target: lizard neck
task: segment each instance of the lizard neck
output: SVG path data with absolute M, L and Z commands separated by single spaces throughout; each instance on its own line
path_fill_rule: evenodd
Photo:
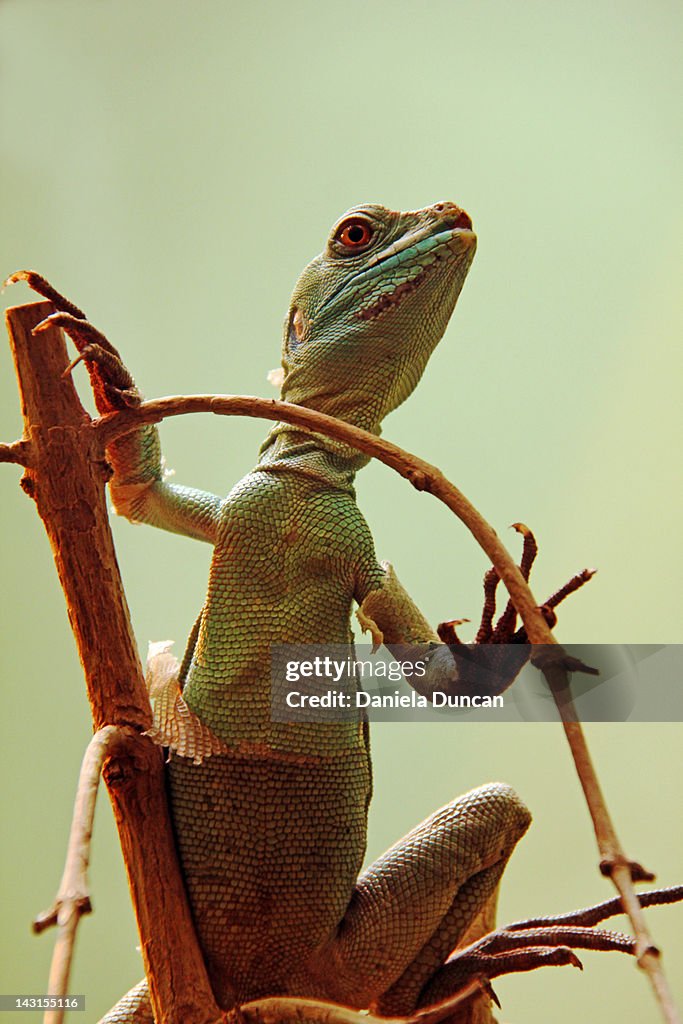
M 269 433 L 260 449 L 257 469 L 275 472 L 292 472 L 308 476 L 336 489 L 345 490 L 353 494 L 353 483 L 357 471 L 369 462 L 369 457 L 347 446 L 327 438 L 298 431 L 283 423 L 278 423 Z

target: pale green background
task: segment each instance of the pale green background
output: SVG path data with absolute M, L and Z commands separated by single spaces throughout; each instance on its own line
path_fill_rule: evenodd
M 681 642 L 676 410 L 679 401 L 681 181 L 680 123 L 682 12 L 677 2 L 299 2 L 265 3 L 0 0 L 2 156 L 2 276 L 24 265 L 39 269 L 76 300 L 121 348 L 148 396 L 203 390 L 271 395 L 265 373 L 277 364 L 281 321 L 294 279 L 340 212 L 360 200 L 411 209 L 444 198 L 459 201 L 472 215 L 481 245 L 456 315 L 415 396 L 386 424 L 385 435 L 441 465 L 501 531 L 519 518 L 535 526 L 543 549 L 534 582 L 540 598 L 584 564 L 600 566 L 597 580 L 563 611 L 558 636 L 574 642 Z M 2 466 L 2 592 L 3 938 L 0 991 L 44 991 L 52 936 L 30 937 L 29 919 L 50 902 L 59 879 L 78 764 L 89 734 L 89 717 L 78 665 L 43 529 L 18 487 L 18 469 Z M 478 782 L 499 778 L 513 782 L 534 810 L 535 824 L 505 874 L 501 919 L 568 909 L 610 895 L 596 871 L 594 840 L 562 735 L 558 726 L 379 726 L 374 733 L 376 789 L 368 848 L 373 857 L 437 805 Z M 478 614 L 483 558 L 450 512 L 376 464 L 363 472 L 358 493 L 378 543 L 431 619 Z M 616 822 L 629 852 L 656 870 L 663 885 L 683 880 L 680 725 L 589 726 L 588 735 Z M 636 1024 L 658 1019 L 645 982 L 625 957 L 585 954 L 586 971 L 549 970 L 496 983 L 507 1020 L 525 1024 L 587 1020 Z M 139 640 L 184 637 L 200 603 L 210 550 L 184 540 L 115 522 L 120 559 Z M 104 797 L 98 815 L 91 873 L 95 914 L 82 925 L 72 989 L 88 993 L 91 1021 L 142 973 L 117 844 Z M 163 427 L 165 451 L 180 480 L 223 492 L 252 465 L 264 423 L 193 418 Z M 680 910 L 653 911 L 650 920 L 680 997 Z M 8 350 L 0 345 L 0 440 L 11 441 L 21 427 Z M 30 299 L 21 285 L 4 297 L 12 304 Z

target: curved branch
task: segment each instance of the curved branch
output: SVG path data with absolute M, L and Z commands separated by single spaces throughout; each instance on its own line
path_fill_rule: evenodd
M 245 396 L 194 395 L 168 397 L 143 403 L 138 407 L 106 415 L 92 424 L 104 448 L 116 438 L 146 423 L 157 423 L 168 417 L 201 412 L 227 416 L 243 416 L 286 422 L 303 430 L 319 433 L 346 444 L 384 463 L 404 477 L 419 491 L 428 491 L 449 507 L 471 532 L 498 571 L 526 628 L 530 644 L 555 645 L 556 641 L 547 625 L 534 597 L 515 562 L 493 529 L 461 491 L 435 466 L 392 443 L 365 430 L 320 412 L 279 400 Z

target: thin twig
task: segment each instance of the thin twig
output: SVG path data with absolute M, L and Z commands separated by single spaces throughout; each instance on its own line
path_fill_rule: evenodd
M 39 933 L 58 923 L 59 912 L 66 903 L 78 904 L 79 914 L 90 913 L 91 907 L 87 877 L 90 855 L 90 847 L 95 807 L 103 762 L 111 745 L 113 735 L 120 731 L 114 726 L 106 726 L 95 733 L 88 745 L 81 765 L 63 875 L 55 900 L 51 907 L 37 916 L 33 924 L 33 932 Z M 65 994 L 50 991 L 50 995 Z
M 451 483 L 436 466 L 367 431 L 317 411 L 281 401 L 247 396 L 198 395 L 169 397 L 144 403 L 137 408 L 110 414 L 93 423 L 103 449 L 116 438 L 144 423 L 159 423 L 163 418 L 194 412 L 208 412 L 219 415 L 240 415 L 279 421 L 338 440 L 381 461 L 409 480 L 417 490 L 430 492 L 450 508 L 469 530 L 496 568 L 525 627 L 530 644 L 543 646 L 541 667 L 555 700 L 589 809 L 601 857 L 601 871 L 610 876 L 622 899 L 623 906 L 630 919 L 637 942 L 637 962 L 647 975 L 666 1024 L 681 1024 L 677 1011 L 632 882 L 652 876 L 638 865 L 627 859 L 616 835 L 572 700 L 568 673 L 562 665 L 562 651 L 550 630 L 527 582 L 494 530 L 460 490 Z
M 120 727 L 106 726 L 95 734 L 88 745 L 80 771 L 64 870 L 56 898 L 52 906 L 37 917 L 33 925 L 34 932 L 40 932 L 56 924 L 59 930 L 53 953 L 48 982 L 48 995 L 60 997 L 67 995 L 77 927 L 82 916 L 91 912 L 92 908 L 87 877 L 96 800 L 103 763 L 120 731 Z M 63 1008 L 46 1010 L 43 1024 L 62 1024 L 65 1012 Z

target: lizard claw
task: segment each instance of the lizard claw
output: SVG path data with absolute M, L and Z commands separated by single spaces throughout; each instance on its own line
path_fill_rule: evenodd
M 506 607 L 494 628 L 492 622 L 495 606 L 495 591 L 499 578 L 496 570 L 492 567 L 484 577 L 485 602 L 481 622 L 475 643 L 517 644 L 528 642 L 524 628 L 515 631 L 516 613 L 513 603 L 509 600 Z M 590 580 L 595 575 L 596 569 L 585 569 L 575 575 L 562 587 L 550 596 L 539 608 L 549 626 L 554 626 L 557 621 L 555 609 L 560 603 Z M 519 565 L 520 572 L 527 582 L 538 551 L 538 546 L 533 532 L 523 523 L 515 523 L 511 526 L 523 536 L 523 550 Z
M 466 618 L 447 620 L 437 625 L 437 633 L 442 642 L 449 645 L 459 645 L 463 642 L 458 638 L 456 631 L 456 627 L 471 622 Z
M 33 330 L 32 334 L 37 335 L 51 327 L 61 327 L 74 343 L 78 351 L 78 355 L 65 370 L 63 376 L 68 376 L 81 361 L 85 362 L 93 387 L 98 410 L 105 413 L 117 409 L 138 406 L 142 400 L 132 376 L 123 363 L 117 350 L 100 331 L 85 319 L 83 314 L 78 315 L 64 308 L 60 308 L 39 323 Z M 45 294 L 52 299 L 56 295 L 62 306 L 75 307 L 61 296 L 43 279 L 31 272 L 19 272 L 24 280 L 28 280 L 32 287 L 40 286 L 41 294 Z
M 30 284 L 31 277 L 40 277 L 32 271 L 20 270 L 9 275 L 2 283 L 1 291 L 4 292 L 8 287 L 17 282 L 24 281 Z
M 31 289 L 51 302 L 56 310 L 37 325 L 32 334 L 37 335 L 51 327 L 61 327 L 75 344 L 79 354 L 63 373 L 68 376 L 81 361 L 85 361 L 91 380 L 99 413 L 105 413 L 118 409 L 139 405 L 142 400 L 132 376 L 123 363 L 117 350 L 100 331 L 87 321 L 85 313 L 59 292 L 41 275 L 34 271 L 20 270 L 10 275 L 5 282 L 5 287 L 23 280 Z
M 78 355 L 66 368 L 62 374 L 62 378 L 67 378 L 80 362 L 84 362 L 97 365 L 101 371 L 108 371 L 112 379 L 120 370 L 122 365 L 116 357 L 96 343 L 86 345 Z M 121 388 L 108 383 L 106 387 L 108 392 L 113 395 L 128 407 L 134 408 L 139 406 L 141 402 L 141 396 L 135 387 L 129 388 Z
M 491 985 L 492 980 L 503 975 L 531 971 L 546 966 L 570 966 L 583 970 L 583 963 L 569 945 L 557 938 L 543 935 L 540 928 L 535 936 L 526 935 L 517 941 L 514 933 L 507 933 L 502 929 L 486 936 L 477 943 L 464 949 L 457 949 L 437 971 L 427 983 L 420 994 L 419 1003 L 420 1007 L 429 1007 L 455 995 L 475 979 L 500 1008 L 500 1003 L 495 999 Z M 585 948 L 617 949 L 633 953 L 634 942 L 625 936 L 611 941 L 598 939 L 595 945 L 588 939 L 579 939 L 577 943 Z M 573 941 L 572 937 L 567 936 L 568 941 Z
M 562 666 L 568 671 L 598 674 L 594 669 L 556 647 L 546 654 L 544 648 L 532 654 L 525 628 L 516 628 L 517 612 L 510 599 L 495 625 L 496 593 L 499 577 L 497 570 L 491 567 L 484 576 L 484 604 L 479 627 L 473 644 L 464 644 L 457 635 L 455 627 L 469 620 L 463 619 L 444 622 L 437 627 L 439 638 L 450 647 L 458 669 L 458 676 L 453 693 L 467 693 L 484 688 L 487 693 L 500 694 L 510 687 L 531 655 L 535 664 L 547 657 L 560 658 Z M 591 569 L 584 569 L 548 598 L 539 608 L 547 624 L 552 628 L 557 622 L 556 607 L 567 597 L 588 582 L 596 572 Z M 523 538 L 523 549 L 519 569 L 524 579 L 528 581 L 538 550 L 536 539 L 530 528 L 520 521 L 511 525 Z
M 70 314 L 78 319 L 86 320 L 85 313 L 78 307 L 60 293 L 41 275 L 34 271 L 26 270 L 20 270 L 10 275 L 3 283 L 2 290 L 15 283 L 22 281 L 26 282 L 33 291 L 52 302 L 56 309 Z
M 484 991 L 499 1010 L 502 1010 L 502 1005 L 490 981 L 485 978 L 479 980 Z
M 620 898 L 616 897 L 597 905 L 563 914 L 514 922 L 492 931 L 466 947 L 456 948 L 427 983 L 420 996 L 420 1006 L 429 1006 L 453 995 L 474 980 L 485 986 L 489 994 L 492 980 L 502 975 L 529 971 L 546 966 L 572 966 L 582 970 L 583 966 L 574 950 L 614 951 L 636 956 L 637 944 L 633 937 L 619 932 L 593 927 L 606 919 L 623 912 Z M 643 907 L 679 901 L 683 896 L 683 886 L 639 894 L 638 899 Z
M 65 315 L 61 312 L 56 312 L 47 316 L 34 327 L 31 332 L 34 336 L 44 332 L 54 326 L 58 327 L 63 326 L 62 317 Z
M 420 1006 L 430 1006 L 452 996 L 475 979 L 491 995 L 491 980 L 505 974 L 524 972 L 547 966 L 573 966 L 583 971 L 583 965 L 574 950 L 615 951 L 636 957 L 637 943 L 633 937 L 622 933 L 593 927 L 608 918 L 623 913 L 620 896 L 599 904 L 563 914 L 514 922 L 485 935 L 470 945 L 456 949 L 426 984 L 420 996 Z M 638 894 L 638 900 L 642 907 L 672 903 L 683 899 L 683 885 Z

